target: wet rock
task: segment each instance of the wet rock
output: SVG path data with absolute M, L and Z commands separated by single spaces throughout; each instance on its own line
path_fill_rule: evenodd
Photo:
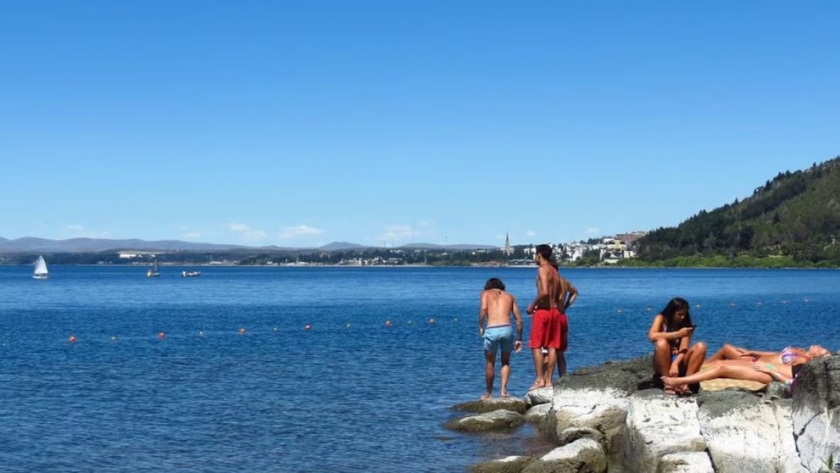
M 604 437 L 602 433 L 592 428 L 569 428 L 562 431 L 559 435 L 559 442 L 561 446 L 571 443 L 582 438 L 588 438 L 596 441 L 603 446 L 604 442 Z
M 502 459 L 479 463 L 471 468 L 471 473 L 521 473 L 528 464 L 535 460 L 534 458 L 525 456 L 511 456 Z
M 503 398 L 499 397 L 495 397 L 485 401 L 478 400 L 467 402 L 455 405 L 452 409 L 456 411 L 460 411 L 474 413 L 486 413 L 501 409 L 517 412 L 523 414 L 527 411 L 529 406 L 523 398 L 513 397 Z
M 455 431 L 466 432 L 482 432 L 512 430 L 520 426 L 525 423 L 524 417 L 517 412 L 501 409 L 492 412 L 469 416 L 459 419 L 455 419 L 447 423 L 445 427 Z
M 623 449 L 623 462 L 630 471 L 647 472 L 656 472 L 661 458 L 667 454 L 689 452 L 705 452 L 706 443 L 701 432 L 697 417 L 698 410 L 696 402 L 692 399 L 664 395 L 660 390 L 649 390 L 637 393 L 631 397 L 627 413 Z
M 583 437 L 571 443 L 557 448 L 530 464 L 524 469 L 522 473 L 605 473 L 607 469 L 607 460 L 603 448 L 597 441 Z

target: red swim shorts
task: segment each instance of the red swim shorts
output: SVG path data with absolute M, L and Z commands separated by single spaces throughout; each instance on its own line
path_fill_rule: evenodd
M 529 343 L 529 348 L 536 349 L 544 347 L 559 349 L 561 344 L 559 325 L 559 309 L 553 308 L 551 309 L 537 309 L 534 311 Z
M 563 352 L 567 351 L 568 345 L 568 319 L 566 313 L 560 313 L 558 317 L 557 326 L 559 333 L 560 342 L 559 345 L 558 350 Z

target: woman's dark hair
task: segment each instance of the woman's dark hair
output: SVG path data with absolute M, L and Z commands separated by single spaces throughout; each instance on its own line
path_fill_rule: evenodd
M 485 285 L 485 290 L 497 289 L 505 291 L 505 286 L 504 284 L 500 279 L 496 278 L 489 278 Z
M 693 325 L 690 315 L 688 302 L 684 299 L 680 297 L 675 297 L 669 301 L 661 313 L 665 319 L 665 323 L 668 332 L 674 331 L 680 328 L 693 326 Z M 686 314 L 681 327 L 675 327 L 673 321 L 675 313 L 681 309 L 685 310 Z

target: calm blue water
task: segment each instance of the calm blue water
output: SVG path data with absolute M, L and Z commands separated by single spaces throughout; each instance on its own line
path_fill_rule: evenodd
M 534 268 L 204 268 L 200 278 L 180 278 L 180 268 L 164 267 L 161 279 L 145 279 L 143 267 L 53 267 L 50 281 L 35 281 L 29 276 L 31 268 L 0 268 L 0 470 L 5 471 L 138 471 L 419 472 L 463 471 L 479 460 L 536 450 L 544 446 L 529 426 L 510 435 L 462 436 L 442 429 L 453 404 L 477 398 L 483 391 L 483 354 L 477 331 L 478 294 L 488 276 L 502 277 L 523 308 L 534 295 Z M 646 334 L 651 318 L 674 294 L 688 298 L 698 330 L 696 336 L 716 350 L 724 341 L 765 349 L 821 343 L 836 351 L 840 341 L 840 271 L 564 269 L 582 294 L 570 313 L 569 369 L 617 358 L 628 358 L 650 352 Z M 533 380 L 533 365 L 525 351 L 512 359 L 511 392 L 522 396 Z

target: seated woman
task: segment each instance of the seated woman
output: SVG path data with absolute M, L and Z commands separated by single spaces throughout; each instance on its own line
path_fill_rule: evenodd
M 709 368 L 693 375 L 682 377 L 676 377 L 664 376 L 662 379 L 665 386 L 674 388 L 681 385 L 698 383 L 712 379 L 722 378 L 755 381 L 766 384 L 774 380 L 789 384 L 793 381 L 807 361 L 803 358 L 799 358 L 791 364 L 756 362 L 748 364 L 737 360 L 720 360 L 708 364 Z
M 812 359 L 830 356 L 830 351 L 819 345 L 812 345 L 806 350 L 794 347 L 786 347 L 780 352 L 757 351 L 726 344 L 707 361 L 712 362 L 723 360 L 731 360 L 749 363 L 757 361 L 767 363 L 791 365 L 798 359 L 805 359 L 806 362 Z
M 691 337 L 695 328 L 692 322 L 689 311 L 689 304 L 685 299 L 677 297 L 670 300 L 662 312 L 655 316 L 649 331 L 649 339 L 654 345 L 654 353 L 653 362 L 656 373 L 662 376 L 672 377 L 693 375 L 699 371 L 705 359 L 707 347 L 705 343 L 701 342 L 691 345 Z M 674 385 L 664 385 L 664 391 L 669 394 L 687 394 L 691 391 L 686 383 Z

